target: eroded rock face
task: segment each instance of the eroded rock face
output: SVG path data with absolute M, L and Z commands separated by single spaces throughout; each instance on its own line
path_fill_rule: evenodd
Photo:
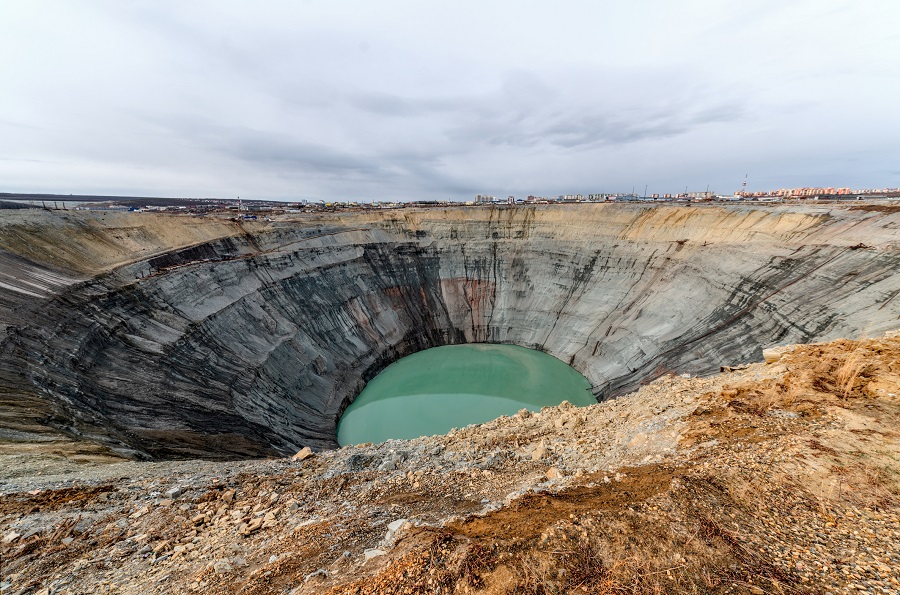
M 707 373 L 722 365 L 761 360 L 761 347 L 875 333 L 896 327 L 900 308 L 900 243 L 898 214 L 845 208 L 785 207 L 644 207 L 637 205 L 580 205 L 576 206 L 406 210 L 323 215 L 244 226 L 222 220 L 140 214 L 30 214 L 4 223 L 0 248 L 0 320 L 7 325 L 0 364 L 0 379 L 6 393 L 43 399 L 54 407 L 48 423 L 143 455 L 228 457 L 294 453 L 300 446 L 335 447 L 336 419 L 369 379 L 398 358 L 429 347 L 466 342 L 501 342 L 544 350 L 575 367 L 593 383 L 599 398 L 618 395 L 666 372 Z M 49 247 L 41 253 L 24 249 L 31 233 Z

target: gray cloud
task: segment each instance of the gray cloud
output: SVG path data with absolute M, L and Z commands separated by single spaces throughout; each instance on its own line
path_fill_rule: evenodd
M 288 138 L 282 138 L 261 134 L 252 134 L 235 140 L 232 148 L 228 150 L 235 158 L 278 169 L 288 168 L 305 172 L 316 172 L 322 174 L 377 174 L 378 166 L 371 161 L 323 146 L 304 143 Z
M 619 145 L 680 135 L 707 124 L 734 122 L 745 116 L 745 109 L 734 101 L 692 110 L 685 108 L 623 110 L 614 108 L 599 112 L 596 107 L 546 113 L 539 108 L 531 112 L 522 110 L 509 114 L 479 119 L 461 126 L 449 133 L 454 140 L 467 142 L 482 142 L 494 146 L 553 146 L 566 149 L 582 149 L 604 145 Z
M 413 117 L 456 113 L 477 108 L 470 99 L 460 97 L 456 98 L 432 98 L 426 99 L 407 97 L 386 93 L 350 93 L 346 98 L 346 102 L 354 108 L 377 115 L 397 117 Z
M 122 189 L 135 194 L 234 195 L 266 197 L 421 198 L 469 198 L 474 192 L 556 194 L 565 192 L 629 190 L 639 179 L 660 191 L 707 186 L 729 193 L 747 170 L 760 183 L 788 186 L 824 179 L 835 185 L 900 186 L 900 175 L 886 164 L 900 162 L 900 128 L 893 99 L 900 86 L 900 40 L 891 24 L 900 19 L 900 6 L 893 1 L 808 0 L 792 3 L 756 0 L 733 6 L 708 0 L 673 3 L 656 0 L 617 5 L 574 1 L 549 11 L 544 3 L 523 0 L 514 14 L 465 0 L 449 5 L 400 1 L 323 3 L 269 2 L 255 8 L 230 0 L 103 2 L 77 7 L 60 3 L 50 20 L 35 3 L 14 0 L 0 9 L 0 52 L 18 58 L 1 62 L 0 177 L 12 190 L 82 192 Z M 813 26 L 827 44 L 816 44 L 791 32 Z M 865 29 L 865 40 L 845 33 Z

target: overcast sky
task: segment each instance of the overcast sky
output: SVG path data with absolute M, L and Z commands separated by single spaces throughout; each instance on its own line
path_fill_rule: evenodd
M 673 192 L 709 189 L 731 194 L 749 173 L 748 189 L 806 186 L 900 187 L 900 0 L 752 0 L 506 1 L 171 1 L 3 0 L 0 4 L 0 191 L 299 199 L 471 199 L 475 193 L 517 196 L 626 191 Z

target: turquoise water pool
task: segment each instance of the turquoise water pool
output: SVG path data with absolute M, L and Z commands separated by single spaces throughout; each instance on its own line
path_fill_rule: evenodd
M 596 403 L 590 391 L 590 382 L 574 369 L 553 357 L 538 351 L 511 345 L 481 344 L 466 344 L 434 348 L 413 354 L 394 363 L 369 382 L 354 402 L 347 408 L 338 424 L 337 439 L 341 445 L 409 438 L 446 433 L 451 429 L 488 421 L 503 415 L 511 415 L 523 408 L 536 411 L 545 406 L 554 406 L 566 400 L 579 407 Z

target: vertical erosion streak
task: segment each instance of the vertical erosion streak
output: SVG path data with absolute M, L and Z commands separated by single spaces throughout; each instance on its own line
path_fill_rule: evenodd
M 586 288 L 588 282 L 593 276 L 595 265 L 600 253 L 597 251 L 583 267 L 579 268 L 575 265 L 571 282 L 559 308 L 556 312 L 552 325 L 543 342 L 545 344 L 549 343 L 549 340 L 557 326 L 562 315 L 569 303 L 576 294 L 582 291 Z
M 754 300 L 748 305 L 712 328 L 696 336 L 690 338 L 668 349 L 660 354 L 663 357 L 677 351 L 684 351 L 689 346 L 697 342 L 707 338 L 731 326 L 738 320 L 742 318 L 757 308 L 763 303 L 804 279 L 834 261 L 844 253 L 839 251 L 838 253 L 775 289 L 766 294 L 762 297 Z
M 687 366 L 696 372 L 711 372 L 717 370 L 719 363 L 714 358 L 731 356 L 727 363 L 739 363 L 746 358 L 757 357 L 761 347 L 774 341 L 784 339 L 789 328 L 772 317 L 765 317 L 765 325 L 743 320 L 749 317 L 757 318 L 759 308 L 765 303 L 805 280 L 813 279 L 816 273 L 827 266 L 835 263 L 847 252 L 840 250 L 821 258 L 815 258 L 822 250 L 817 247 L 809 250 L 808 254 L 794 254 L 795 257 L 758 270 L 742 280 L 753 288 L 747 295 L 749 301 L 737 310 L 729 310 L 723 303 L 718 312 L 704 317 L 704 323 L 686 328 L 684 334 L 625 374 L 610 380 L 612 394 L 622 394 L 668 371 Z M 821 336 L 830 325 L 835 316 L 820 303 L 810 303 L 807 308 L 817 309 L 813 320 L 818 321 L 820 328 L 811 330 L 807 328 L 795 329 L 796 340 L 808 340 L 810 334 Z M 702 342 L 705 348 L 694 354 L 693 348 Z M 774 267 L 776 274 L 770 273 Z

